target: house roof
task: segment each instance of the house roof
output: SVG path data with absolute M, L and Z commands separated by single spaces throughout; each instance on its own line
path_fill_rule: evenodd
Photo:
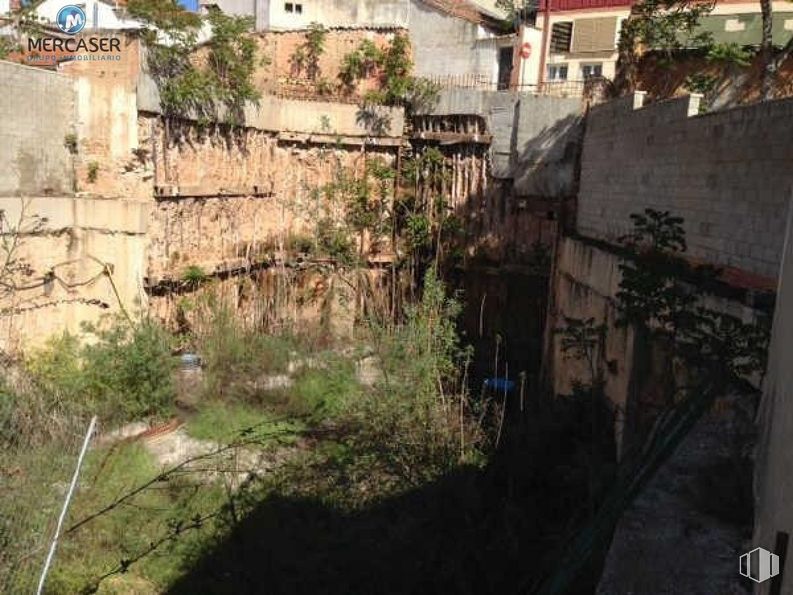
M 424 4 L 448 15 L 463 19 L 476 24 L 485 24 L 500 20 L 497 15 L 486 9 L 466 0 L 419 0 Z

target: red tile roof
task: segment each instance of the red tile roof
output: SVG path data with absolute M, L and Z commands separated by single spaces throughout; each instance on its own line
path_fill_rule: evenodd
M 546 9 L 546 3 L 550 3 L 550 11 L 563 11 L 593 9 L 604 8 L 629 7 L 633 4 L 633 0 L 539 0 L 539 7 L 540 13 Z

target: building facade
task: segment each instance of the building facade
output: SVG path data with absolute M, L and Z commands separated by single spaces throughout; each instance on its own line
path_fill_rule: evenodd
M 612 80 L 616 72 L 617 50 L 622 24 L 630 15 L 632 0 L 541 0 L 534 25 L 525 25 L 521 35 L 523 45 L 529 47 L 530 57 L 522 61 L 520 78 L 521 86 L 566 86 L 572 88 L 577 83 L 583 89 L 583 81 L 590 77 L 604 77 Z M 721 43 L 732 43 L 742 46 L 759 46 L 761 39 L 761 23 L 760 6 L 757 2 L 731 1 L 717 2 L 711 13 L 701 19 L 700 28 L 712 34 L 714 41 Z M 788 2 L 774 2 L 773 40 L 777 44 L 784 44 L 793 34 L 793 12 Z

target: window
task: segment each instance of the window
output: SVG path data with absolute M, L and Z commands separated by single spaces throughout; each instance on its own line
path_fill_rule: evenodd
M 303 10 L 303 8 L 302 4 L 295 4 L 295 13 L 298 14 L 302 14 Z
M 297 3 L 293 3 L 285 3 L 284 8 L 286 13 L 302 14 L 303 10 L 302 4 Z
M 610 52 L 616 49 L 615 42 L 618 17 L 598 17 L 596 18 L 584 18 L 575 20 L 574 34 L 570 51 L 573 53 L 578 53 L 608 51 Z
M 513 48 L 511 47 L 503 47 L 499 49 L 498 72 L 498 81 L 497 86 L 498 90 L 504 90 L 509 88 L 513 65 Z
M 285 12 L 289 13 L 293 13 L 294 11 L 294 4 L 292 3 L 285 3 L 284 8 L 285 8 Z
M 586 64 L 582 65 L 581 70 L 583 79 L 587 79 L 593 77 L 602 77 L 602 66 L 601 62 L 596 64 Z
M 550 44 L 550 53 L 565 53 L 570 51 L 573 28 L 573 22 L 561 22 L 552 24 Z
M 568 74 L 568 64 L 555 64 L 548 66 L 548 77 L 547 77 L 549 81 L 558 81 L 567 80 Z

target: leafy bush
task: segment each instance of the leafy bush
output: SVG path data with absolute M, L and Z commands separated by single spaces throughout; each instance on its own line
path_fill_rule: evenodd
M 211 303 L 209 319 L 204 328 L 198 331 L 196 338 L 197 348 L 204 361 L 205 394 L 208 399 L 233 400 L 252 400 L 257 396 L 256 380 L 263 374 L 283 372 L 287 369 L 291 352 L 295 349 L 296 343 L 290 336 L 271 336 L 244 327 L 229 308 Z
M 174 361 L 170 354 L 170 342 L 165 332 L 153 322 L 146 320 L 133 326 L 123 319 L 113 319 L 110 324 L 85 327 L 93 336 L 94 342 L 84 345 L 74 336 L 67 334 L 54 338 L 43 348 L 29 358 L 28 367 L 38 385 L 53 403 L 78 414 L 97 414 L 104 420 L 121 421 L 165 414 L 170 409 L 175 393 L 172 375 Z
M 422 298 L 419 303 L 407 306 L 404 323 L 391 327 L 374 324 L 370 328 L 377 355 L 382 367 L 383 379 L 358 406 L 358 419 L 361 429 L 355 440 L 360 448 L 380 453 L 392 472 L 408 483 L 418 483 L 450 470 L 463 460 L 476 460 L 484 444 L 484 432 L 471 415 L 473 406 L 459 377 L 471 355 L 470 350 L 461 346 L 456 327 L 456 320 L 461 310 L 459 302 L 446 296 L 444 284 L 438 279 L 434 269 L 430 268 L 425 275 Z
M 291 397 L 290 402 L 296 413 L 313 414 L 322 417 L 329 417 L 336 416 L 355 404 L 355 398 L 360 394 L 360 387 L 357 382 L 353 362 L 342 357 L 334 356 L 328 358 L 317 367 L 303 370 L 298 376 L 294 385 L 289 391 Z

